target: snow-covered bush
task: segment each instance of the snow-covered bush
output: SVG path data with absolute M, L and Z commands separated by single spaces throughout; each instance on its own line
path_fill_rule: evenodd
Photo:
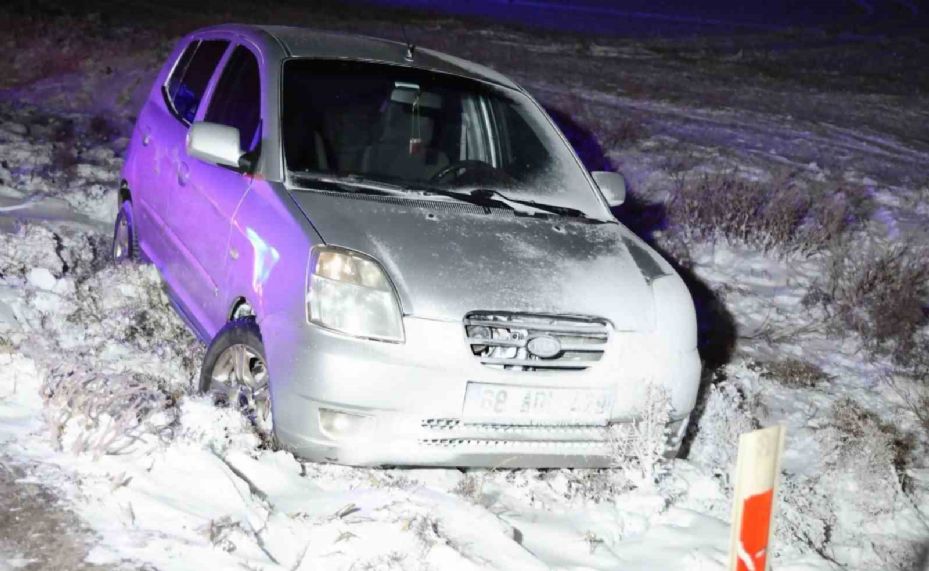
M 816 430 L 817 444 L 821 454 L 814 469 L 802 474 L 786 474 L 782 480 L 775 545 L 782 555 L 788 550 L 811 551 L 842 568 L 915 570 L 917 550 L 891 531 L 901 522 L 919 520 L 920 516 L 913 509 L 917 501 L 907 474 L 914 443 L 910 436 L 899 429 L 899 419 L 885 420 L 853 399 L 845 397 L 835 401 L 820 419 L 822 423 Z
M 710 386 L 701 411 L 694 420 L 698 422 L 698 429 L 691 445 L 689 458 L 697 459 L 704 465 L 728 468 L 734 466 L 738 447 L 738 440 L 741 434 L 758 428 L 753 410 L 754 404 L 733 380 L 725 380 Z
M 637 487 L 638 483 L 629 479 L 630 470 L 634 471 L 638 469 L 639 465 L 634 459 L 629 466 L 621 466 L 620 462 L 629 462 L 628 458 L 617 458 L 613 459 L 617 467 L 606 469 L 565 469 L 548 478 L 549 485 L 558 490 L 561 496 L 565 499 L 571 501 L 579 499 L 585 502 L 599 503 L 611 500 Z M 645 484 L 650 486 L 651 482 Z
M 154 267 L 147 265 L 109 265 L 89 275 L 78 283 L 76 308 L 68 320 L 83 325 L 100 344 L 113 343 L 124 344 L 155 356 L 163 362 L 168 360 L 175 366 L 170 372 L 183 374 L 175 382 L 185 382 L 198 375 L 203 349 L 172 308 L 162 282 Z
M 58 445 L 74 453 L 116 454 L 169 439 L 180 415 L 175 402 L 187 391 L 202 350 L 169 305 L 158 274 L 152 267 L 108 264 L 105 236 L 26 223 L 13 232 L 0 234 L 0 284 L 20 289 L 23 302 L 8 316 L 38 333 L 14 336 L 15 349 L 40 357 L 46 420 Z M 133 357 L 130 352 L 134 347 L 142 350 Z
M 677 228 L 683 233 L 695 238 L 713 238 L 719 236 L 742 241 L 752 240 L 755 235 L 760 218 L 759 214 L 764 208 L 766 199 L 759 186 L 755 183 L 732 176 L 714 175 L 705 175 L 695 182 L 683 180 L 673 192 L 669 204 L 669 212 Z
M 123 453 L 132 450 L 137 445 L 149 446 L 160 440 L 170 440 L 179 419 L 179 411 L 175 404 L 180 394 L 172 394 L 164 384 L 143 374 L 111 374 L 76 371 L 68 367 L 60 367 L 47 374 L 42 388 L 46 403 L 46 419 L 53 435 L 61 446 L 76 454 L 89 453 L 94 455 Z
M 861 488 L 878 494 L 882 489 L 890 496 L 908 487 L 906 468 L 909 463 L 914 443 L 912 437 L 901 432 L 895 423 L 886 423 L 874 413 L 850 398 L 842 398 L 834 403 L 830 413 L 830 422 L 828 427 L 833 433 L 836 446 L 834 454 L 829 460 L 841 467 L 843 472 L 854 474 L 861 483 Z
M 480 505 L 485 502 L 484 493 L 484 488 L 489 472 L 484 470 L 479 471 L 474 471 L 463 474 L 461 478 L 452 490 L 453 493 L 476 504 Z
M 24 279 L 34 268 L 42 268 L 48 270 L 54 277 L 60 277 L 64 272 L 66 265 L 61 256 L 57 252 L 61 238 L 48 228 L 34 224 L 23 224 L 15 233 L 0 232 L 0 275 L 4 280 L 17 279 Z
M 790 173 L 780 172 L 767 181 L 747 180 L 733 174 L 705 175 L 695 181 L 682 179 L 672 192 L 667 206 L 673 229 L 690 239 L 709 239 L 724 238 L 758 248 L 766 252 L 811 254 L 825 250 L 845 233 L 861 225 L 868 217 L 872 208 L 870 198 L 862 188 L 845 185 L 823 185 L 802 180 Z
M 772 379 L 790 388 L 812 388 L 831 378 L 818 365 L 799 359 L 790 357 L 764 364 L 763 377 Z
M 812 189 L 814 196 L 811 203 L 806 226 L 804 227 L 802 240 L 808 243 L 807 251 L 821 251 L 832 247 L 848 233 L 862 228 L 872 215 L 876 208 L 867 187 L 844 183 L 837 184 L 829 184 Z
M 916 335 L 928 322 L 926 309 L 929 304 L 929 251 L 902 242 L 888 245 L 873 244 L 862 248 L 860 244 L 843 244 L 832 249 L 827 270 L 824 304 L 841 327 L 858 333 L 873 351 L 891 353 L 903 365 L 916 358 L 919 351 Z
M 637 486 L 652 486 L 665 471 L 666 457 L 669 436 L 667 425 L 670 419 L 671 404 L 667 391 L 661 387 L 649 384 L 646 389 L 645 402 L 640 415 L 635 421 L 627 423 L 614 423 L 607 429 L 607 436 L 614 465 L 621 470 L 626 480 Z
M 845 397 L 836 401 L 818 417 L 813 429 L 820 454 L 804 458 L 804 470 L 784 473 L 780 485 L 774 545 L 776 557 L 812 553 L 843 568 L 917 569 L 912 565 L 916 551 L 888 530 L 894 528 L 895 522 L 907 521 L 914 516 L 913 506 L 918 502 L 908 475 L 908 467 L 912 459 L 914 442 L 910 435 L 902 432 L 898 417 L 886 420 L 853 399 Z M 802 433 L 793 437 L 803 439 Z
M 913 350 L 907 355 L 907 362 L 896 372 L 910 381 L 904 388 L 892 379 L 897 375 L 892 375 L 891 383 L 912 413 L 916 416 L 924 434 L 929 435 L 929 331 L 923 331 L 913 345 Z
M 830 543 L 833 530 L 837 523 L 837 517 L 830 499 L 823 490 L 823 476 L 795 476 L 788 474 L 781 478 L 778 493 L 779 497 L 773 543 L 776 555 L 784 555 L 791 550 L 801 552 L 811 551 L 828 560 L 833 560 Z

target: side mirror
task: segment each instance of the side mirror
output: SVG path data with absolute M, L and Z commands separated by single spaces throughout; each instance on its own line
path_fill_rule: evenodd
M 617 207 L 624 203 L 626 195 L 626 182 L 625 178 L 622 174 L 614 172 L 598 171 L 590 173 L 610 207 Z
M 237 169 L 241 168 L 240 162 L 244 154 L 240 147 L 240 136 L 237 128 L 219 124 L 206 122 L 195 122 L 190 126 L 186 140 L 186 147 L 188 155 L 212 164 L 232 167 Z

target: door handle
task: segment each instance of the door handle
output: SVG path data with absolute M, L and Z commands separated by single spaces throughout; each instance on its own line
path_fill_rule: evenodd
M 189 179 L 190 175 L 190 171 L 189 167 L 186 162 L 181 162 L 178 164 L 177 177 L 177 181 L 180 186 L 185 186 Z
M 148 146 L 152 141 L 151 129 L 148 125 L 143 128 L 143 135 L 141 141 L 144 146 Z

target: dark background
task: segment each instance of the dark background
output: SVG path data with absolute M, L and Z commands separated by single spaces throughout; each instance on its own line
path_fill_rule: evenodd
M 929 27 L 929 7 L 920 0 L 777 0 L 766 2 L 735 0 L 511 0 L 326 0 L 202 0 L 196 3 L 185 0 L 165 0 L 154 2 L 143 0 L 13 0 L 0 10 L 23 14 L 81 14 L 99 12 L 115 16 L 168 17 L 198 12 L 204 16 L 227 13 L 250 19 L 262 19 L 262 14 L 279 13 L 281 9 L 323 10 L 328 13 L 343 12 L 345 18 L 372 16 L 372 7 L 397 10 L 408 15 L 428 13 L 467 16 L 519 26 L 617 36 L 671 36 L 773 31 L 778 29 L 816 27 L 835 34 L 891 34 L 898 31 L 919 32 Z
M 822 27 L 838 33 L 889 33 L 901 29 L 913 29 L 927 25 L 926 10 L 922 2 L 902 0 L 778 0 L 767 2 L 739 0 L 715 0 L 701 1 L 673 0 L 375 0 L 371 4 L 422 9 L 452 14 L 478 16 L 504 22 L 544 28 L 612 35 L 636 36 L 728 33 L 736 31 L 760 31 L 791 27 Z

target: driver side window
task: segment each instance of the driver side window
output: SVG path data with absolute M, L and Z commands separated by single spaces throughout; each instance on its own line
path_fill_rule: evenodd
M 261 92 L 259 67 L 257 59 L 250 50 L 240 45 L 235 48 L 224 69 L 210 101 L 204 120 L 237 128 L 240 136 L 240 148 L 245 152 L 252 151 L 257 147 L 260 137 Z
M 219 61 L 227 48 L 229 42 L 222 40 L 194 40 L 187 47 L 176 63 L 163 89 L 167 104 L 174 115 L 183 122 L 189 125 L 193 121 L 207 86 Z

